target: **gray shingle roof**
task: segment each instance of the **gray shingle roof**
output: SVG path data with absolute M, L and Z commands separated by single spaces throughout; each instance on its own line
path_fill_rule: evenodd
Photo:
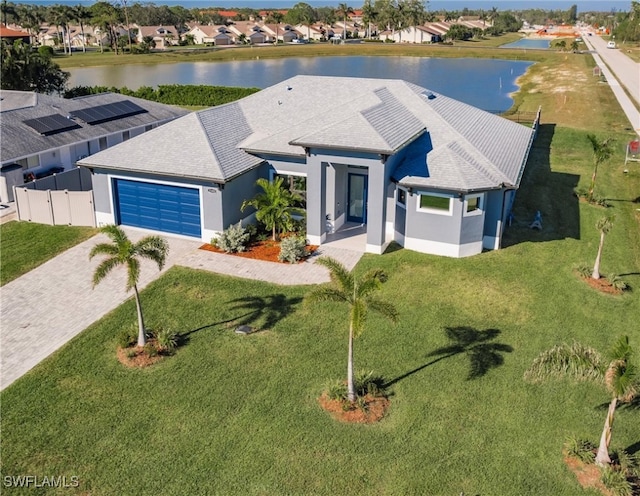
M 0 94 L 0 134 L 1 142 L 0 161 L 7 162 L 38 153 L 76 143 L 83 142 L 124 130 L 165 121 L 187 114 L 186 110 L 119 94 L 106 93 L 71 99 L 65 99 L 50 95 L 2 90 Z M 148 111 L 146 112 L 95 125 L 89 125 L 76 119 L 79 128 L 47 136 L 41 135 L 32 128 L 24 124 L 25 120 L 35 119 L 54 114 L 59 114 L 65 117 L 74 111 L 128 99 Z
M 84 160 L 82 164 L 211 179 L 217 182 L 224 182 L 258 165 L 264 156 L 272 154 L 305 156 L 304 146 L 391 154 L 402 148 L 408 150 L 393 177 L 402 184 L 464 190 L 495 188 L 504 183 L 516 186 L 529 146 L 531 129 L 407 82 L 395 80 L 307 76 L 296 76 L 231 104 L 210 108 L 182 118 Z M 141 160 L 130 160 L 133 155 Z

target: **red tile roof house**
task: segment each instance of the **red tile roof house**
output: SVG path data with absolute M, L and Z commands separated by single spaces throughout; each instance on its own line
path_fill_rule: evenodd
M 367 234 L 360 250 L 381 254 L 393 239 L 406 248 L 422 252 L 461 258 L 500 247 L 504 226 L 523 174 L 536 129 L 518 124 L 408 82 L 397 80 L 308 76 L 296 76 L 233 103 L 198 111 L 78 162 L 92 172 L 94 203 L 98 225 L 112 223 L 208 241 L 234 223 L 254 221 L 254 213 L 240 208 L 243 200 L 252 198 L 258 191 L 255 183 L 258 178 L 297 177 L 306 194 L 306 238 L 318 246 L 330 240 L 335 231 L 356 226 Z
M 0 39 L 7 41 L 10 43 L 20 40 L 25 43 L 29 45 L 31 36 L 28 32 L 18 30 L 9 28 L 2 24 L 0 26 Z

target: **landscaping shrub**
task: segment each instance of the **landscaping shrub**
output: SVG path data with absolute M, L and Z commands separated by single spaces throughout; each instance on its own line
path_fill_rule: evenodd
M 606 277 L 611 286 L 618 290 L 623 291 L 627 290 L 628 286 L 626 282 L 620 278 L 617 274 L 612 274 Z
M 565 448 L 567 455 L 578 459 L 585 463 L 594 463 L 596 446 L 590 441 L 573 437 L 569 437 L 565 443 Z
M 592 275 L 592 269 L 589 265 L 585 263 L 580 263 L 575 269 L 581 277 L 586 278 L 590 278 Z
M 213 245 L 228 253 L 241 252 L 245 251 L 247 243 L 248 243 L 250 236 L 242 226 L 240 221 L 237 225 L 232 225 L 211 241 Z
M 155 344 L 151 342 L 147 342 L 144 347 L 144 352 L 149 358 L 157 356 L 159 352 Z
M 117 343 L 118 347 L 123 348 L 128 348 L 133 346 L 137 343 L 138 331 L 137 326 L 131 326 L 121 330 L 117 337 Z
M 633 488 L 631 484 L 627 479 L 625 472 L 622 471 L 611 466 L 607 466 L 602 469 L 601 481 L 608 490 L 616 496 L 633 496 Z
M 178 334 L 168 329 L 160 328 L 154 334 L 158 351 L 166 353 L 173 353 L 178 345 Z
M 373 373 L 372 371 L 356 373 L 354 380 L 357 397 L 362 398 L 367 395 L 375 397 L 380 397 L 385 396 L 384 378 Z M 340 380 L 331 382 L 326 386 L 325 391 L 329 399 L 347 402 L 348 394 L 347 385 L 345 381 Z
M 46 58 L 50 58 L 54 56 L 54 51 L 53 47 L 44 45 L 46 46 L 39 46 L 38 51 L 39 55 Z
M 306 256 L 306 241 L 304 238 L 297 236 L 288 236 L 282 240 L 280 247 L 280 253 L 278 257 L 279 260 L 290 263 L 295 263 L 302 259 Z

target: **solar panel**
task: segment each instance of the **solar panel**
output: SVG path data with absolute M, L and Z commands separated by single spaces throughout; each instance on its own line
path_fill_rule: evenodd
M 121 101 L 82 109 L 70 112 L 71 115 L 80 119 L 88 124 L 93 125 L 123 118 L 147 112 L 148 111 L 131 101 L 127 100 Z
M 59 114 L 53 114 L 47 116 L 23 121 L 23 123 L 30 127 L 40 134 L 46 136 L 52 135 L 57 133 L 74 129 L 80 128 L 81 126 L 69 118 Z

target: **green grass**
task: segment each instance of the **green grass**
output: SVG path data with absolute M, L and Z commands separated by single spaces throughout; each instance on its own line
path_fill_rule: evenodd
M 64 226 L 51 226 L 34 223 L 15 221 L 0 225 L 0 285 L 3 285 L 33 269 L 64 251 L 94 235 L 97 231 L 93 228 Z
M 593 119 L 575 126 L 558 109 L 549 108 L 517 196 L 514 222 L 507 232 L 503 249 L 464 259 L 449 259 L 392 248 L 383 256 L 366 255 L 355 269 L 385 268 L 390 277 L 379 296 L 396 303 L 402 319 L 396 326 L 372 313 L 365 332 L 355 343 L 356 370 L 372 370 L 391 381 L 391 409 L 381 422 L 370 426 L 338 424 L 318 406 L 317 399 L 327 382 L 346 376 L 347 310 L 330 302 L 307 307 L 301 303 L 308 287 L 283 287 L 176 267 L 150 285 L 141 295 L 149 327 L 160 326 L 188 335 L 188 343 L 173 356 L 148 369 L 126 370 L 115 358 L 116 335 L 135 321 L 135 303 L 130 299 L 2 392 L 2 475 L 78 475 L 80 487 L 58 491 L 65 494 L 146 494 L 295 495 L 300 494 L 481 495 L 587 495 L 562 461 L 562 446 L 568 435 L 598 441 L 606 413 L 607 393 L 593 385 L 557 381 L 536 385 L 524 383 L 521 376 L 537 354 L 555 344 L 577 340 L 604 351 L 624 332 L 640 348 L 640 213 L 634 200 L 640 189 L 640 169 L 630 166 L 624 174 L 622 147 L 601 167 L 595 193 L 611 201 L 609 210 L 577 201 L 572 189 L 588 185 L 592 161 L 586 134 L 614 135 L 621 146 L 630 134 L 608 88 L 586 80 L 589 100 L 601 106 Z M 634 290 L 617 297 L 598 293 L 577 277 L 572 268 L 582 262 L 593 263 L 598 242 L 595 220 L 615 212 L 616 222 L 605 242 L 601 271 L 621 273 Z M 640 414 L 637 406 L 619 408 L 613 429 L 613 448 L 638 450 Z M 524 107 L 553 102 L 557 95 L 535 93 L 533 80 L 519 103 Z M 476 353 L 437 353 L 462 334 L 468 338 Z M 245 322 L 264 331 L 248 336 L 236 336 L 232 328 Z M 537 209 L 543 211 L 543 231 L 527 227 Z M 563 112 L 586 113 L 570 98 Z M 3 490 L 8 494 L 44 494 L 45 490 Z M 568 57 L 567 64 L 583 64 L 581 71 L 590 72 L 585 60 Z

